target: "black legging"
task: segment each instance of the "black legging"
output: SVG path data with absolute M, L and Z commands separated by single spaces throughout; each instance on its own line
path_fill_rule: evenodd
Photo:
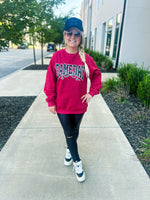
M 79 129 L 82 118 L 84 114 L 85 113 L 81 114 L 61 114 L 57 113 L 59 119 L 63 128 L 66 139 L 66 142 L 70 151 L 74 162 L 79 161 L 80 161 L 80 158 L 78 152 L 77 140 L 79 133 Z

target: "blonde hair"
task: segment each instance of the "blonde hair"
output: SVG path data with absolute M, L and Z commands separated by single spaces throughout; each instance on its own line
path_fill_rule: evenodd
M 83 32 L 79 31 L 81 34 L 81 39 L 80 43 L 78 47 L 79 54 L 81 59 L 84 63 L 85 67 L 86 77 L 89 78 L 89 68 L 86 62 L 86 59 L 84 49 L 84 37 Z M 64 39 L 65 49 L 67 45 L 66 44 L 65 40 Z M 64 31 L 64 36 L 66 32 L 67 31 Z

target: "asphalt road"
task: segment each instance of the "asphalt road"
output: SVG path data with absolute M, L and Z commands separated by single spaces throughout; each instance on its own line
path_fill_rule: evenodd
M 31 49 L 9 49 L 8 53 L 7 51 L 0 52 L 0 78 L 4 77 L 5 76 L 22 68 L 28 65 L 33 63 L 34 61 L 33 54 L 33 50 Z M 36 49 L 36 58 L 38 61 L 41 57 L 41 51 L 40 49 Z M 49 53 L 44 48 L 44 56 L 48 55 Z

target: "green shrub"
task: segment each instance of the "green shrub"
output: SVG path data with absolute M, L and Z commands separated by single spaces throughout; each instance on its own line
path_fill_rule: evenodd
M 93 58 L 96 64 L 99 68 L 102 67 L 107 71 L 108 71 L 113 68 L 113 64 L 112 60 L 108 57 L 98 52 L 92 51 L 88 49 L 85 48 L 84 51 Z
M 117 70 L 118 74 L 118 76 L 119 76 L 121 80 L 125 82 L 129 88 L 129 93 L 132 94 L 136 95 L 137 93 L 138 86 L 141 81 L 143 81 L 144 77 L 148 74 L 149 74 L 148 70 L 145 70 L 141 67 L 137 67 L 137 64 L 123 64 L 120 66 L 122 67 Z
M 149 109 L 150 107 L 150 75 L 148 74 L 147 74 L 144 79 L 144 80 L 139 83 L 137 91 L 137 95 L 143 104 L 147 106 Z
M 118 83 L 118 79 L 117 79 L 113 77 L 114 78 L 109 78 L 107 81 L 103 82 L 101 92 L 105 93 L 111 91 L 116 91 L 116 90 Z
M 128 73 L 127 80 L 127 84 L 130 88 L 130 92 L 131 94 L 135 94 L 136 96 L 137 92 L 138 86 L 141 81 L 143 81 L 144 77 L 149 73 L 147 71 L 141 68 L 138 68 L 134 66 L 131 68 L 130 69 Z
M 92 55 L 93 58 L 97 65 L 99 66 L 100 54 L 98 52 L 94 52 Z
M 110 59 L 106 59 L 105 64 L 106 62 L 106 68 L 105 66 L 106 70 L 108 70 L 112 69 L 113 65 L 113 63 Z
M 130 68 L 134 65 L 136 66 L 136 64 L 132 64 L 128 63 L 129 64 L 120 63 L 118 70 L 117 68 L 118 76 L 121 80 L 126 82 L 127 78 L 127 75 Z
M 140 160 L 145 163 L 147 164 L 150 163 L 150 138 L 148 138 L 144 140 L 142 145 L 141 146 L 141 150 L 142 152 L 139 156 Z
M 84 50 L 88 55 L 90 50 L 86 48 L 84 48 Z

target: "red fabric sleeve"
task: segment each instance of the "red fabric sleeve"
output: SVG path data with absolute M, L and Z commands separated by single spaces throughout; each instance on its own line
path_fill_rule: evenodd
M 86 54 L 86 62 L 89 68 L 89 77 L 91 82 L 90 89 L 88 93 L 93 97 L 93 96 L 98 94 L 100 93 L 100 89 L 102 86 L 101 77 L 101 73 L 97 66 L 96 65 L 93 59 L 93 58 Z
M 56 77 L 56 73 L 54 69 L 53 60 L 53 59 L 52 57 L 47 71 L 45 84 L 44 88 L 44 92 L 46 95 L 47 96 L 46 100 L 48 103 L 48 107 L 50 107 L 56 105 L 56 79 L 57 81 Z

